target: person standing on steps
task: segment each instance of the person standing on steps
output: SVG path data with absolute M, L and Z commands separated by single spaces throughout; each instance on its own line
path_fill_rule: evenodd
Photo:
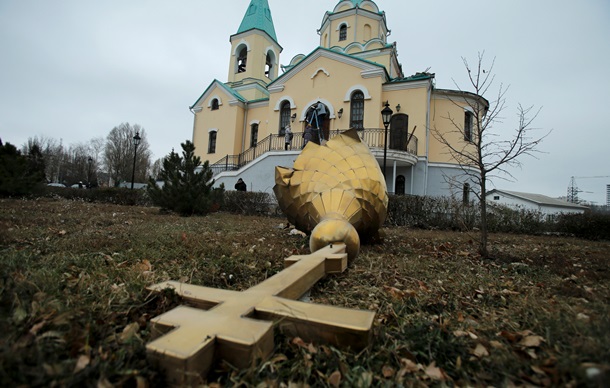
M 312 140 L 312 128 L 310 124 L 307 124 L 303 134 L 304 141 L 303 146 L 304 149 L 307 144 L 308 142 Z
M 290 125 L 288 124 L 285 128 L 285 150 L 292 149 L 291 143 L 293 138 L 293 133 L 292 133 Z

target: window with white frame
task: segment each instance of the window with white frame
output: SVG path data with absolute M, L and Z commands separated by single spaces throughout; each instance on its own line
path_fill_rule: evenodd
M 285 133 L 285 127 L 290 124 L 291 109 L 291 105 L 289 101 L 284 101 L 281 105 L 280 109 L 280 113 L 279 132 L 278 130 L 279 135 L 284 135 Z
M 464 140 L 467 141 L 472 141 L 473 121 L 473 113 L 469 111 L 465 111 L 464 118 Z
M 216 151 L 217 131 L 210 131 L 209 134 L 208 149 L 208 153 L 211 154 L 215 153 Z
M 255 147 L 257 146 L 258 132 L 259 123 L 255 123 L 251 125 L 251 138 L 250 147 Z
M 347 38 L 347 26 L 346 24 L 342 24 L 339 29 L 339 41 L 345 41 Z
M 350 128 L 363 129 L 364 113 L 364 95 L 362 91 L 358 90 L 352 93 L 350 103 Z

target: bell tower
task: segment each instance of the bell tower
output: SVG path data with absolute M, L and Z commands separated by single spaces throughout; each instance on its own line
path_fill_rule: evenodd
M 278 44 L 270 8 L 267 0 L 251 0 L 247 10 L 236 34 L 230 36 L 231 48 L 231 56 L 228 75 L 228 82 L 231 87 L 237 90 L 248 100 L 268 97 L 265 86 L 278 77 L 279 57 L 282 47 Z

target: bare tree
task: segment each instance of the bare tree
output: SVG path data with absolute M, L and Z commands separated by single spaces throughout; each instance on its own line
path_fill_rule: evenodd
M 451 102 L 465 111 L 464 116 L 456 117 L 448 114 L 443 118 L 448 119 L 451 129 L 432 128 L 432 134 L 445 148 L 450 156 L 459 163 L 463 176 L 480 187 L 480 191 L 473 191 L 477 198 L 481 214 L 479 252 L 484 257 L 489 257 L 488 246 L 488 231 L 486 198 L 487 184 L 491 178 L 514 180 L 508 168 L 521 166 L 520 157 L 525 155 L 534 156 L 540 143 L 551 131 L 547 132 L 539 137 L 532 135 L 536 128 L 531 127 L 533 122 L 540 112 L 540 108 L 535 110 L 533 106 L 525 107 L 518 105 L 518 122 L 511 135 L 500 133 L 496 125 L 503 123 L 501 115 L 506 108 L 505 96 L 508 88 L 501 83 L 493 95 L 494 99 L 489 102 L 485 96 L 490 93 L 495 79 L 493 71 L 495 60 L 485 70 L 484 53 L 478 53 L 478 60 L 475 67 L 471 67 L 465 58 L 462 58 L 473 93 L 465 92 L 454 82 L 460 93 L 456 93 L 456 97 L 451 97 Z
M 151 168 L 149 176 L 156 180 L 160 177 L 160 174 L 163 166 L 163 162 L 164 158 L 158 158 L 153 164 Z
M 24 155 L 29 155 L 33 149 L 38 148 L 44 160 L 45 168 L 45 177 L 50 182 L 62 182 L 64 174 L 62 170 L 63 164 L 63 156 L 64 148 L 61 140 L 58 142 L 52 138 L 44 136 L 37 136 L 28 138 L 26 143 L 22 145 L 21 150 Z
M 135 181 L 144 182 L 147 178 L 146 174 L 149 169 L 151 156 L 145 130 L 140 125 L 136 124 L 132 126 L 128 123 L 123 123 L 111 130 L 106 139 L 106 145 L 104 151 L 104 163 L 111 180 L 115 186 L 122 182 L 131 181 L 133 171 L 133 167 L 135 147 L 133 138 L 138 132 L 141 139 L 137 149 L 135 176 Z

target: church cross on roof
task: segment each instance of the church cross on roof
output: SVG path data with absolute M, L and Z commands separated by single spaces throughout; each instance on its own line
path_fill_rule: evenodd
M 251 0 L 250 4 L 243 19 L 237 32 L 238 34 L 253 29 L 258 29 L 268 34 L 271 38 L 277 42 L 277 39 L 269 5 L 267 0 Z

